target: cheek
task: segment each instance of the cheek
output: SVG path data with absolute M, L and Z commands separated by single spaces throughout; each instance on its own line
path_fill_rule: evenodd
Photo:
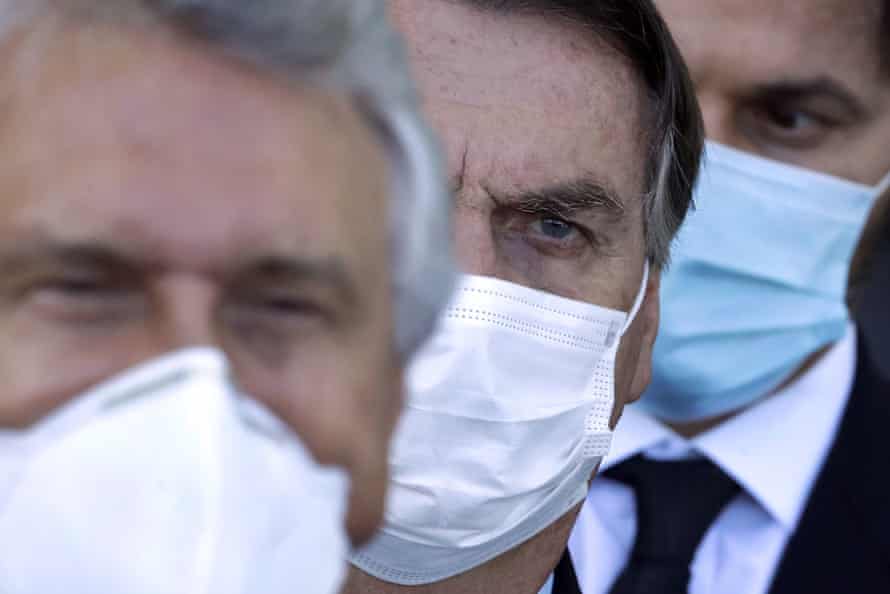
M 4 378 L 4 387 L 0 395 L 0 426 L 22 427 L 33 424 L 48 414 L 96 385 L 153 356 L 151 343 L 131 334 L 120 334 L 99 336 L 70 330 L 32 320 L 17 319 L 13 316 L 0 316 L 0 377 Z
M 390 353 L 389 336 L 343 343 L 325 336 L 291 352 L 289 356 L 270 367 L 244 354 L 230 354 L 237 381 L 244 392 L 262 402 L 282 418 L 304 442 L 319 462 L 351 468 L 367 450 L 375 450 L 379 456 L 389 436 L 400 401 L 399 383 L 392 378 L 398 376 Z
M 634 323 L 622 339 L 616 360 L 615 402 L 612 419 L 613 428 L 625 406 L 635 399 L 633 392 L 634 381 L 640 362 L 642 343 L 642 332 L 640 324 Z
M 234 358 L 233 363 L 238 381 L 246 392 L 268 406 L 292 428 L 319 463 L 345 468 L 352 483 L 347 522 L 348 531 L 356 544 L 368 539 L 381 521 L 387 484 L 388 446 L 401 405 L 401 375 L 390 349 L 391 332 L 384 336 L 358 341 L 351 347 L 333 344 L 314 344 L 305 355 L 291 358 L 276 372 L 256 368 Z

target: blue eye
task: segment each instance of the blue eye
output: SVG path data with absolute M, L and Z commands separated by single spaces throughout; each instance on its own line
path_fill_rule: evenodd
M 548 238 L 562 241 L 571 237 L 572 233 L 576 231 L 576 227 L 572 224 L 561 219 L 550 217 L 543 218 L 535 225 L 540 233 Z

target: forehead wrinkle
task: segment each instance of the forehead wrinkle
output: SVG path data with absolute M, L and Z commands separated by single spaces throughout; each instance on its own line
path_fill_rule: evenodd
M 267 223 L 282 226 L 281 218 L 256 207 L 256 199 L 279 195 L 279 199 L 338 194 L 337 201 L 355 193 L 355 175 L 334 174 L 334 168 L 370 155 L 357 149 L 355 132 L 363 133 L 361 149 L 373 141 L 349 102 L 321 91 L 280 88 L 273 82 L 252 78 L 226 64 L 214 66 L 211 61 L 177 47 L 161 44 L 155 56 L 137 38 L 120 40 L 120 52 L 113 55 L 97 51 L 103 47 L 80 40 L 83 60 L 92 66 L 86 71 L 68 68 L 72 57 L 60 38 L 42 66 L 43 83 L 30 91 L 47 91 L 18 102 L 21 117 L 6 118 L 7 130 L 0 140 L 16 145 L 8 153 L 4 177 L 8 183 L 22 184 L 33 212 L 41 201 L 32 199 L 35 184 L 45 200 L 67 203 L 71 218 L 87 214 L 99 187 L 129 203 L 131 221 L 117 221 L 118 225 L 137 227 L 152 218 L 143 216 L 165 202 L 172 209 L 195 208 L 194 199 L 206 193 L 215 202 L 215 219 L 169 216 L 169 225 L 182 227 L 178 234 L 184 242 L 211 223 L 241 231 L 241 214 L 267 218 Z M 307 152 L 303 130 L 311 139 L 320 134 L 324 139 Z M 385 167 L 373 181 L 385 189 Z M 299 211 L 301 202 L 294 199 L 288 212 Z M 331 127 L 344 126 L 344 134 L 330 134 Z M 188 220 L 202 220 L 201 228 L 190 228 Z M 47 177 L 40 167 L 50 166 L 54 174 Z M 133 189 L 131 175 L 144 180 Z M 207 169 L 198 176 L 198 160 Z M 64 176 L 88 176 L 73 182 Z M 213 79 L 208 89 L 202 76 Z M 383 163 L 382 151 L 373 155 Z M 78 100 L 83 109 L 72 107 Z M 102 109 L 106 103 L 116 109 Z M 87 153 L 95 149 L 98 158 Z M 178 54 L 168 61 L 167 54 Z
M 628 59 L 607 40 L 580 25 L 555 18 L 526 15 L 491 14 L 460 5 L 434 5 L 429 8 L 443 11 L 448 18 L 462 12 L 472 17 L 460 31 L 454 31 L 452 19 L 428 20 L 406 30 L 413 41 L 409 46 L 421 79 L 429 79 L 426 90 L 457 103 L 473 107 L 502 106 L 504 96 L 502 87 L 507 87 L 516 109 L 553 114 L 566 110 L 588 110 L 607 103 L 618 105 L 638 104 L 645 93 L 645 87 Z M 468 81 L 475 83 L 471 93 L 460 93 Z M 528 89 L 525 93 L 516 94 L 517 81 L 520 89 Z M 534 52 L 522 51 L 522 47 L 536 47 Z M 560 71 L 560 76 L 553 76 L 555 67 Z M 561 110 L 552 109 L 555 102 Z
M 101 26 L 83 30 L 66 30 L 36 49 L 27 43 L 6 49 L 5 56 L 15 61 L 28 61 L 33 64 L 25 81 L 7 71 L 5 85 L 19 97 L 11 106 L 26 111 L 30 119 L 61 112 L 69 116 L 54 124 L 63 126 L 89 117 L 89 126 L 110 128 L 138 143 L 143 150 L 165 143 L 169 136 L 181 135 L 183 128 L 209 140 L 205 145 L 225 151 L 234 135 L 260 156 L 272 158 L 286 148 L 292 136 L 280 133 L 283 119 L 292 127 L 317 128 L 340 118 L 345 102 L 343 98 L 328 95 L 324 101 L 315 100 L 323 93 L 320 89 L 296 87 L 174 38 L 147 34 L 137 30 L 122 31 Z M 302 100 L 316 103 L 313 113 L 294 117 L 293 106 Z M 164 118 L 147 117 L 159 104 L 164 106 Z M 57 142 L 65 140 L 68 135 L 60 134 Z
M 421 9 L 406 2 L 396 14 L 401 17 L 427 110 L 446 142 L 452 171 L 459 168 L 464 174 L 453 176 L 465 186 L 487 185 L 504 193 L 574 179 L 606 160 L 612 184 L 628 196 L 644 192 L 650 109 L 646 88 L 627 58 L 587 29 L 555 19 L 482 13 L 458 4 L 420 0 Z M 462 150 L 468 142 L 473 149 L 464 161 Z M 542 62 L 542 53 L 553 58 Z

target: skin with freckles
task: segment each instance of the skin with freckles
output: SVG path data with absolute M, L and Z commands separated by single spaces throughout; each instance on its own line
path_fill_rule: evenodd
M 879 20 L 881 0 L 801 0 L 793 3 L 768 0 L 655 0 L 690 68 L 703 114 L 708 138 L 758 155 L 869 185 L 877 184 L 890 170 L 890 154 L 886 149 L 890 131 L 890 78 L 881 59 Z M 886 195 L 875 204 L 851 267 L 851 283 L 864 273 L 878 236 L 890 215 L 890 199 Z M 690 437 L 707 430 L 735 415 L 674 427 L 681 433 Z M 792 382 L 822 357 L 824 350 L 810 358 L 787 384 Z
M 213 345 L 226 351 L 241 389 L 266 404 L 286 420 L 320 462 L 345 466 L 354 482 L 348 525 L 356 543 L 368 537 L 381 518 L 388 442 L 399 407 L 401 371 L 393 350 L 388 237 L 385 225 L 367 225 L 388 207 L 387 163 L 383 151 L 350 102 L 321 91 L 288 85 L 157 32 L 65 28 L 42 36 L 23 35 L 3 48 L 3 115 L 0 119 L 0 338 L 0 428 L 26 428 L 98 382 L 163 353 L 195 345 Z
M 444 141 L 454 190 L 455 237 L 459 261 L 465 272 L 501 279 L 568 298 L 628 312 L 641 286 L 645 257 L 644 228 L 642 218 L 648 104 L 633 68 L 614 48 L 582 28 L 541 17 L 492 14 L 441 0 L 390 0 L 390 8 L 398 27 L 406 35 L 415 73 L 424 96 L 424 110 Z M 432 585 L 408 588 L 380 582 L 354 568 L 345 591 L 349 594 L 418 593 L 537 593 L 563 552 L 577 508 L 523 545 L 476 569 Z M 626 403 L 637 399 L 649 381 L 651 349 L 658 323 L 659 271 L 653 271 L 641 312 L 622 342 L 617 361 L 614 425 Z

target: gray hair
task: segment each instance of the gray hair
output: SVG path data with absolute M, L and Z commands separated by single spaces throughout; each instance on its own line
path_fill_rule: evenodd
M 102 24 L 164 27 L 285 80 L 317 85 L 350 95 L 386 148 L 393 164 L 393 195 L 388 219 L 391 239 L 396 345 L 403 358 L 411 355 L 432 332 L 440 310 L 449 297 L 456 275 L 451 249 L 451 204 L 437 143 L 420 115 L 418 101 L 401 41 L 389 24 L 383 0 L 109 0 L 0 0 L 0 42 L 21 27 L 38 28 L 49 16 L 77 24 Z

